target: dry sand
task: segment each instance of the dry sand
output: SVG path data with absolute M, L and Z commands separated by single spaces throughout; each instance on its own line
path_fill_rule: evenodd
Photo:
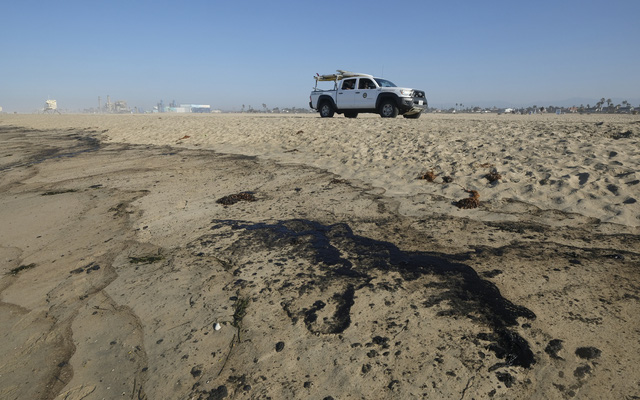
M 516 115 L 424 115 L 419 121 L 376 117 L 320 119 L 314 116 L 181 115 L 0 115 L 0 350 L 0 398 L 87 399 L 116 398 L 180 399 L 263 398 L 357 399 L 364 398 L 633 398 L 640 395 L 639 289 L 640 209 L 640 120 L 637 116 Z M 460 209 L 453 203 L 470 195 L 464 190 L 479 192 L 479 208 Z M 219 204 L 219 198 L 245 192 L 253 194 L 234 204 Z M 432 170 L 435 180 L 415 179 Z M 490 172 L 500 176 L 494 183 L 485 178 Z

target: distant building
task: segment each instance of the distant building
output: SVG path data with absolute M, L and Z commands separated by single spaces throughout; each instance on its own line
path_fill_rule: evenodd
M 193 104 L 180 104 L 179 106 L 173 101 L 169 107 L 161 107 L 161 102 L 158 106 L 158 112 L 179 113 L 211 113 L 211 105 Z M 162 109 L 165 111 L 160 111 Z
M 123 100 L 119 100 L 114 103 L 113 108 L 115 113 L 126 113 L 130 112 L 130 111 L 127 105 L 127 102 Z
M 187 106 L 190 107 L 192 113 L 210 113 L 211 111 L 211 106 L 209 105 L 200 105 L 192 104 Z M 181 107 L 184 107 L 188 105 L 186 105 L 181 105 Z

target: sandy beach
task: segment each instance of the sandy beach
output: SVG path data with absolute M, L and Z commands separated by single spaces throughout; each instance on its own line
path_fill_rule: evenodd
M 640 117 L 629 115 L 424 115 L 418 120 L 373 117 L 320 119 L 317 115 L 148 115 L 0 115 L 0 350 L 0 399 L 254 399 L 334 399 L 491 398 L 502 399 L 635 398 L 640 396 L 640 324 L 637 319 L 640 302 Z

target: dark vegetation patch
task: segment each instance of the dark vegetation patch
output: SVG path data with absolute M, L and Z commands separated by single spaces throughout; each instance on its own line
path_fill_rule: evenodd
M 68 193 L 73 193 L 79 191 L 76 189 L 64 189 L 66 190 L 49 191 L 42 194 L 42 196 L 49 196 Z
M 423 174 L 422 174 L 417 178 L 420 180 L 425 180 L 428 182 L 434 182 L 434 181 L 437 176 L 434 172 L 435 171 L 431 170 L 427 172 Z
M 224 205 L 232 205 L 240 201 L 247 201 L 252 202 L 257 200 L 253 194 L 249 192 L 243 192 L 226 196 L 225 196 L 217 200 L 216 203 Z
M 246 316 L 247 310 L 249 303 L 249 298 L 238 298 L 234 306 L 234 312 L 232 325 L 237 328 L 241 328 L 243 318 Z
M 128 257 L 129 259 L 129 263 L 132 264 L 151 264 L 160 261 L 164 259 L 164 255 L 147 255 L 149 256 L 133 257 Z
M 499 181 L 501 178 L 502 180 L 502 175 L 498 173 L 495 171 L 488 173 L 483 177 L 485 178 L 491 183 L 493 183 Z
M 96 271 L 100 269 L 100 265 L 94 262 L 92 262 L 82 267 L 70 271 L 71 274 L 78 274 L 84 272 L 87 274 L 89 274 L 94 271 Z
M 558 352 L 563 349 L 563 344 L 562 346 L 563 341 L 559 339 L 552 339 L 548 344 L 545 349 L 545 351 L 551 358 L 559 360 L 563 360 L 562 359 L 559 355 L 558 357 Z
M 19 274 L 21 272 L 25 270 L 31 269 L 37 266 L 36 265 L 35 263 L 31 263 L 31 264 L 24 265 L 20 265 L 19 267 L 14 268 L 9 271 L 9 274 L 15 276 Z
M 461 199 L 454 203 L 458 208 L 465 209 L 470 209 L 477 208 L 479 205 L 479 198 L 480 196 L 478 192 L 474 190 L 464 190 L 471 195 L 469 196 L 471 197 Z
M 601 350 L 598 349 L 594 347 L 581 347 L 576 349 L 575 354 L 579 357 L 583 359 L 589 360 L 599 358 L 601 354 Z

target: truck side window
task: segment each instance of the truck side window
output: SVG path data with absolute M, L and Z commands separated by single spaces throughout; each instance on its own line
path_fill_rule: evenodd
M 375 89 L 375 86 L 373 82 L 369 79 L 365 78 L 361 78 L 359 82 L 359 89 Z
M 356 88 L 355 87 L 355 79 L 349 79 L 351 80 L 347 80 L 343 81 L 342 89 L 344 90 L 348 90 Z

